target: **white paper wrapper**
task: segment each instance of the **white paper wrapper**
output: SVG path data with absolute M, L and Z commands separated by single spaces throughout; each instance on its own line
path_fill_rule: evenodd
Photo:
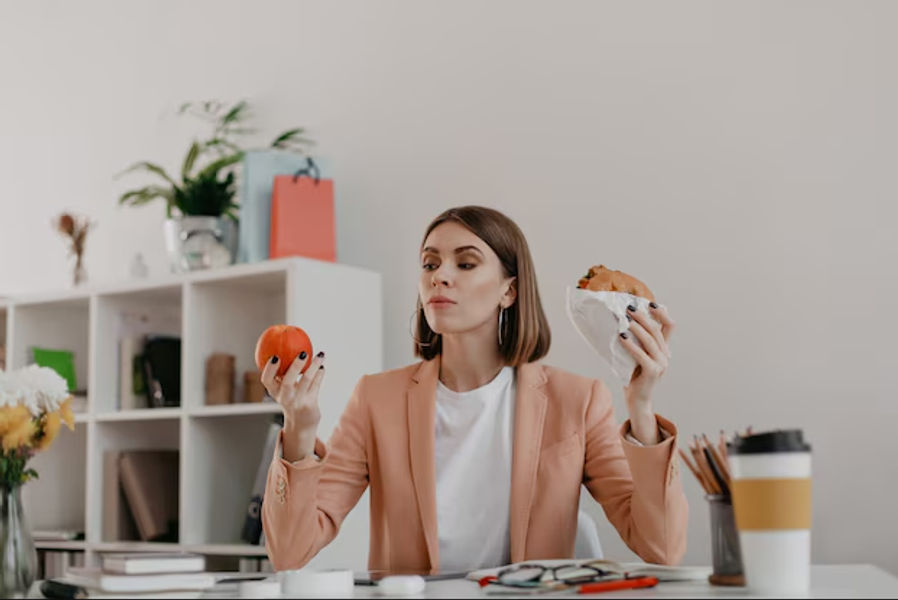
M 638 311 L 649 314 L 649 300 L 644 298 L 621 292 L 597 292 L 568 286 L 566 307 L 569 319 L 586 342 L 602 357 L 609 363 L 614 374 L 627 386 L 638 363 L 622 344 L 619 334 L 628 330 L 627 306 L 635 304 Z M 631 333 L 629 338 L 642 348 L 641 342 Z

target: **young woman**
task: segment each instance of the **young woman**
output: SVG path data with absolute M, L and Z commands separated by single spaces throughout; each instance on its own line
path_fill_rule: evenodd
M 576 375 L 538 362 L 550 349 L 550 331 L 541 305 L 531 256 L 523 233 L 508 217 L 492 209 L 468 206 L 447 210 L 428 226 L 421 248 L 417 308 L 412 317 L 415 354 L 424 360 L 404 368 L 361 377 L 327 446 L 315 436 L 320 417 L 317 398 L 324 376 L 325 353 L 318 353 L 303 376 L 299 372 L 307 356 L 296 359 L 282 380 L 276 379 L 276 357 L 263 371 L 262 382 L 284 409 L 285 422 L 269 472 L 262 511 L 268 553 L 276 570 L 300 568 L 337 535 L 340 524 L 370 485 L 370 570 L 440 572 L 496 566 L 530 559 L 571 557 L 574 549 L 581 484 L 598 502 L 626 544 L 646 562 L 677 563 L 685 552 L 688 509 L 678 472 L 675 425 L 654 413 L 652 390 L 668 368 L 668 339 L 675 326 L 664 307 L 653 304 L 651 317 L 635 311 L 622 341 L 641 367 L 624 391 L 630 419 L 617 427 L 610 392 L 602 381 Z

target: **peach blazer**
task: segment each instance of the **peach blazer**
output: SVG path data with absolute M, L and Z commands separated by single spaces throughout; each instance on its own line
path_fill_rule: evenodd
M 435 396 L 440 357 L 360 379 L 327 445 L 316 439 L 315 455 L 292 463 L 283 459 L 279 440 L 267 477 L 262 513 L 268 555 L 276 570 L 301 568 L 337 535 L 340 525 L 368 485 L 370 489 L 369 569 L 439 572 L 434 449 L 435 425 Z M 612 395 L 604 383 L 535 362 L 517 367 L 510 508 L 510 561 L 573 556 L 581 485 L 585 485 L 628 546 L 645 561 L 670 564 L 679 562 L 685 552 L 688 509 L 679 474 L 674 424 L 658 416 L 658 423 L 673 435 L 658 445 L 642 447 L 623 439 L 630 422 L 618 428 L 613 412 Z

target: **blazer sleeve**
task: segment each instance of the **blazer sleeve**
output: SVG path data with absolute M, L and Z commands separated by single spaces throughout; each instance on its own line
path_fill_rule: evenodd
M 587 407 L 585 445 L 584 483 L 591 494 L 601 505 L 607 517 L 629 548 L 647 562 L 666 564 L 677 564 L 685 554 L 688 522 L 688 506 L 679 475 L 677 452 L 677 431 L 673 423 L 657 415 L 658 424 L 671 435 L 656 445 L 640 446 L 626 440 L 624 436 L 630 432 L 629 420 L 619 428 L 614 417 L 611 392 L 601 380 L 595 380 Z
M 282 431 L 279 435 L 274 456 L 269 468 L 262 506 L 262 521 L 268 555 L 275 570 L 299 569 L 306 564 L 336 536 L 345 517 L 356 504 L 369 483 L 368 458 L 369 415 L 364 400 L 364 376 L 357 385 L 327 445 L 317 438 L 315 444 L 315 455 L 292 463 L 282 458 Z

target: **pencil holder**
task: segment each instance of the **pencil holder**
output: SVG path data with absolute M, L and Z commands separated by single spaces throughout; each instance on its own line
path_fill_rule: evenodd
M 736 529 L 731 496 L 719 494 L 710 494 L 705 496 L 710 506 L 712 558 L 713 571 L 709 579 L 710 583 L 717 585 L 736 586 L 744 586 L 744 578 L 738 533 Z

